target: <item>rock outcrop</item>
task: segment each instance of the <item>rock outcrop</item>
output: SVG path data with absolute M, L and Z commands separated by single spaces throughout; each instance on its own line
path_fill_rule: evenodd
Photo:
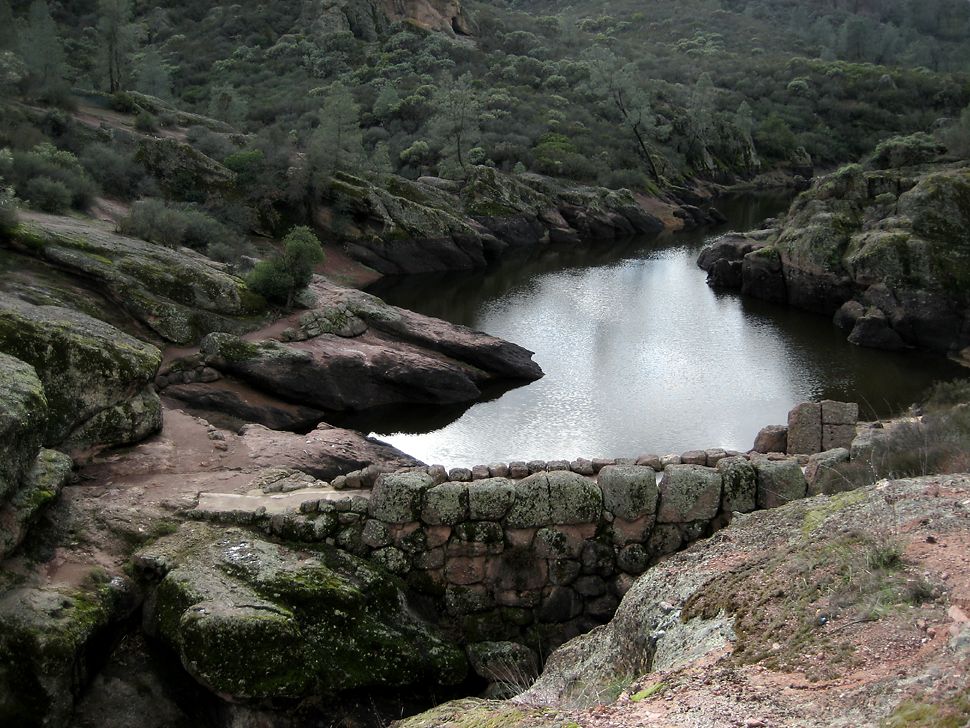
M 365 562 L 336 549 L 324 547 L 301 553 L 238 530 L 221 531 L 201 524 L 187 524 L 177 533 L 140 552 L 135 561 L 144 574 L 161 579 L 146 609 L 145 624 L 150 634 L 157 635 L 178 655 L 186 671 L 207 688 L 231 700 L 300 700 L 366 686 L 451 685 L 463 680 L 467 667 L 466 655 L 410 612 L 395 582 Z
M 162 359 L 158 349 L 134 338 L 101 321 L 71 310 L 50 306 L 37 306 L 5 296 L 0 296 L 0 350 L 32 365 L 43 386 L 48 412 L 42 443 L 72 452 L 82 452 L 93 447 L 132 444 L 161 428 L 160 402 L 151 383 Z
M 4 354 L 0 354 L 0 559 L 6 558 L 21 543 L 29 527 L 45 506 L 55 499 L 72 474 L 72 461 L 66 456 L 56 451 L 40 449 L 47 431 L 48 419 L 48 407 L 42 384 L 32 366 Z
M 210 331 L 245 331 L 258 326 L 257 316 L 265 309 L 265 302 L 247 289 L 242 280 L 225 272 L 222 266 L 189 249 L 172 250 L 155 244 L 109 232 L 95 223 L 62 217 L 34 214 L 14 231 L 11 244 L 18 252 L 36 257 L 48 264 L 97 286 L 98 290 L 162 339 L 179 344 L 193 343 Z
M 959 357 L 970 343 L 970 166 L 962 164 L 867 170 L 853 164 L 817 181 L 812 188 L 798 197 L 778 229 L 721 238 L 702 252 L 698 265 L 708 271 L 710 285 L 738 288 L 747 295 L 835 316 L 836 323 L 847 331 L 851 343 L 887 349 L 915 347 Z
M 566 187 L 551 179 L 532 174 L 511 176 L 485 166 L 472 168 L 462 184 L 427 178 L 411 181 L 396 177 L 388 178 L 385 189 L 360 178 L 342 173 L 335 176 L 316 224 L 344 242 L 349 254 L 382 273 L 391 274 L 478 268 L 499 257 L 507 248 L 539 245 L 550 242 L 570 244 L 612 240 L 632 235 L 656 233 L 664 229 L 664 223 L 645 209 L 630 191 L 590 187 Z M 692 208 L 696 213 L 683 218 L 692 225 L 714 222 L 702 210 Z
M 373 296 L 338 286 L 317 276 L 310 288 L 316 307 L 300 317 L 297 325 L 283 332 L 285 342 L 270 340 L 252 342 L 230 334 L 214 333 L 205 338 L 200 349 L 204 366 L 240 378 L 250 385 L 283 400 L 327 411 L 357 410 L 403 403 L 451 404 L 476 400 L 484 384 L 499 380 L 537 380 L 543 372 L 531 358 L 532 353 L 516 345 L 479 332 L 390 306 Z

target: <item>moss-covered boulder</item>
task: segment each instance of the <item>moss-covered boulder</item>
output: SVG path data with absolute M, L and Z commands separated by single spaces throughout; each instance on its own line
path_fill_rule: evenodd
M 172 138 L 145 137 L 140 142 L 135 156 L 145 167 L 174 198 L 204 200 L 214 192 L 229 189 L 235 180 L 235 174 L 223 165 L 188 144 Z
M 185 524 L 180 532 L 161 540 L 139 554 L 138 563 L 164 575 L 146 609 L 146 627 L 176 652 L 188 673 L 215 693 L 230 700 L 301 699 L 362 687 L 455 684 L 464 678 L 468 664 L 462 651 L 439 636 L 406 608 L 404 598 L 394 579 L 360 559 L 330 547 L 297 552 L 238 530 L 219 531 L 200 524 Z
M 103 293 L 163 339 L 176 343 L 192 343 L 210 331 L 244 331 L 255 327 L 266 302 L 248 290 L 242 280 L 229 274 L 218 264 L 188 249 L 176 250 L 109 232 L 95 223 L 62 217 L 35 215 L 28 221 L 22 222 L 14 233 L 12 243 L 17 249 L 96 284 Z
M 970 165 L 963 163 L 907 166 L 880 163 L 870 170 L 851 164 L 821 179 L 794 201 L 771 247 L 747 255 L 742 266 L 741 285 L 742 293 L 836 316 L 837 323 L 848 332 L 850 343 L 894 350 L 912 346 L 953 354 L 970 346 L 970 332 L 964 323 L 970 313 Z M 703 252 L 699 263 L 711 267 L 722 260 L 730 264 L 729 252 L 713 246 Z M 846 317 L 845 305 L 868 313 Z M 891 156 L 895 153 L 888 145 L 883 151 Z M 925 162 L 925 154 L 912 161 Z M 755 235 L 744 236 L 754 242 Z
M 100 656 L 95 646 L 110 627 L 128 615 L 133 607 L 129 585 L 120 579 L 89 584 L 85 588 L 19 587 L 0 593 L 0 725 L 30 728 L 37 726 L 63 726 L 68 724 L 74 701 L 90 678 Z
M 157 348 L 129 336 L 101 321 L 71 310 L 50 306 L 37 306 L 5 296 L 0 296 L 0 350 L 32 365 L 44 387 L 49 413 L 43 443 L 48 446 L 62 446 L 78 452 L 95 446 L 131 444 L 161 427 L 161 407 L 151 383 L 161 361 L 161 355 Z
M 391 178 L 385 186 L 379 187 L 361 178 L 341 173 L 332 180 L 328 194 L 327 205 L 318 217 L 317 224 L 342 241 L 351 255 L 382 273 L 391 274 L 482 268 L 488 256 L 503 246 L 481 226 L 462 215 L 456 199 L 432 186 L 397 178 Z
M 23 540 L 29 528 L 37 519 L 42 510 L 58 497 L 64 485 L 68 483 L 72 475 L 73 463 L 69 457 L 57 451 L 44 449 L 40 452 L 29 471 L 25 475 L 20 486 L 5 503 L 0 500 L 0 560 L 10 554 Z
M 36 457 L 44 441 L 47 427 L 47 402 L 42 385 L 33 367 L 19 359 L 0 353 L 0 503 L 18 489 L 22 480 Z

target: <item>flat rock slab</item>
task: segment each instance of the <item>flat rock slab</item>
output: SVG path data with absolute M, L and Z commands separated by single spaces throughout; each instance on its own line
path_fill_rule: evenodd
M 190 512 L 211 514 L 248 513 L 264 512 L 266 516 L 299 512 L 303 503 L 322 500 L 335 501 L 356 497 L 370 498 L 371 492 L 367 490 L 337 490 L 322 488 L 309 488 L 287 493 L 266 494 L 255 491 L 249 494 L 219 493 L 200 493 L 198 506 Z

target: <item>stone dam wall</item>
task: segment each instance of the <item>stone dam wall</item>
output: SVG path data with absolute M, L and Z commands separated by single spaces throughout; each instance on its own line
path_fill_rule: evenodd
M 805 428 L 818 434 L 820 448 L 824 430 L 821 405 L 793 409 L 794 445 L 804 453 L 742 454 L 719 450 L 693 451 L 677 456 L 644 456 L 636 460 L 585 460 L 499 464 L 468 469 L 431 466 L 379 474 L 374 469 L 339 477 L 330 486 L 293 471 L 280 470 L 260 484 L 264 505 L 254 509 L 225 495 L 201 500 L 196 516 L 256 525 L 287 541 L 326 542 L 365 558 L 400 577 L 428 614 L 465 642 L 509 640 L 547 649 L 609 620 L 632 582 L 655 561 L 728 524 L 733 514 L 772 508 L 822 491 L 824 466 L 850 459 L 847 447 L 809 456 L 802 435 Z M 857 428 L 841 426 L 842 444 L 850 445 Z M 836 418 L 834 405 L 828 405 L 829 418 L 848 420 L 852 405 Z

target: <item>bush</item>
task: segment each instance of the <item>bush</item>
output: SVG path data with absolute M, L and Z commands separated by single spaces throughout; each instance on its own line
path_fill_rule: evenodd
M 42 178 L 59 183 L 68 192 L 68 202 L 60 210 L 73 206 L 77 209 L 87 209 L 97 192 L 97 187 L 87 175 L 76 156 L 67 151 L 59 150 L 49 143 L 42 143 L 29 152 L 14 152 L 10 179 L 13 183 L 19 197 L 35 202 L 28 189 L 35 180 Z M 51 193 L 52 188 L 48 185 L 33 185 L 33 195 Z M 60 197 L 60 188 L 54 195 Z
M 323 261 L 324 255 L 319 241 L 316 236 L 309 228 L 301 226 L 292 229 L 283 240 L 283 253 L 268 261 L 260 261 L 247 278 L 247 285 L 268 300 L 291 307 L 296 294 L 308 285 L 312 277 L 314 266 Z
M 97 182 L 104 191 L 122 199 L 130 199 L 136 195 L 140 184 L 146 176 L 146 171 L 135 159 L 133 154 L 124 154 L 107 145 L 95 144 L 85 148 L 80 156 L 80 162 L 89 175 Z
M 198 209 L 182 207 L 173 207 L 160 200 L 147 198 L 134 204 L 129 214 L 120 224 L 120 232 L 169 247 L 185 246 L 204 252 L 209 252 L 210 246 L 214 246 L 225 254 L 226 250 L 233 247 L 238 237 L 228 228 L 213 217 Z
M 158 119 L 147 111 L 141 111 L 136 117 L 134 123 L 134 128 L 138 131 L 145 133 L 152 133 L 157 132 L 159 125 Z
M 163 201 L 155 199 L 146 199 L 133 204 L 130 214 L 120 222 L 119 228 L 122 233 L 169 247 L 177 247 L 181 245 L 188 225 L 180 212 L 167 206 Z
M 907 136 L 897 136 L 884 140 L 877 145 L 871 158 L 866 165 L 874 169 L 890 169 L 911 166 L 932 161 L 944 151 L 944 147 L 931 136 L 925 133 L 917 133 Z
M 0 239 L 6 239 L 11 234 L 18 224 L 17 208 L 16 201 L 11 190 L 0 187 Z
M 22 193 L 26 200 L 34 207 L 45 212 L 57 214 L 65 212 L 71 205 L 72 198 L 71 191 L 61 182 L 44 176 L 31 179 L 22 186 Z

